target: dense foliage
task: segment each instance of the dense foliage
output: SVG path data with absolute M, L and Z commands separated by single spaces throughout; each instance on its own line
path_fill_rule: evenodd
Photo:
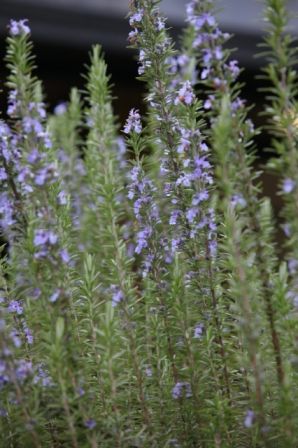
M 212 0 L 192 0 L 187 6 L 186 25 L 178 48 L 170 37 L 156 0 L 131 0 L 129 16 L 130 25 L 129 44 L 139 52 L 138 75 L 146 86 L 146 114 L 143 118 L 134 108 L 120 132 L 112 111 L 112 95 L 106 66 L 99 46 L 93 46 L 84 92 L 72 88 L 68 104 L 58 104 L 53 115 L 46 114 L 41 82 L 35 76 L 30 29 L 26 20 L 10 22 L 6 61 L 9 72 L 7 84 L 9 90 L 7 120 L 0 119 L 0 224 L 2 231 L 0 314 L 0 447 L 91 447 L 95 448 L 134 447 L 264 447 L 298 447 L 298 125 L 296 49 L 287 31 L 288 19 L 284 0 L 264 0 L 267 28 L 263 53 L 266 127 L 271 136 L 271 158 L 265 169 L 277 172 L 283 205 L 280 221 L 285 235 L 283 248 L 277 242 L 277 225 L 269 198 L 262 196 L 261 173 L 256 170 L 255 137 L 262 129 L 255 130 L 238 81 L 240 70 L 226 45 L 230 37 L 218 28 Z

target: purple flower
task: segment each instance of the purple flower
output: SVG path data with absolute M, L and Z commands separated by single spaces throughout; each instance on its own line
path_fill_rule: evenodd
M 96 426 L 96 421 L 94 419 L 90 418 L 88 419 L 84 422 L 85 427 L 89 429 L 90 430 L 94 429 Z
M 201 16 L 195 17 L 193 18 L 192 23 L 197 30 L 199 30 L 205 25 L 209 25 L 210 27 L 214 27 L 216 24 L 215 18 L 209 13 L 207 11 L 205 14 L 204 12 Z
M 35 300 L 36 300 L 40 297 L 42 292 L 40 288 L 34 288 L 32 292 L 31 297 Z
M 182 241 L 182 239 L 180 238 L 173 238 L 171 242 L 171 249 L 173 254 L 178 250 L 180 245 Z
M 152 233 L 152 229 L 148 226 L 141 230 L 137 233 L 137 245 L 135 249 L 135 253 L 139 254 L 143 251 L 142 250 L 148 247 L 148 240 Z
M 181 173 L 181 174 L 177 180 L 176 179 L 176 184 L 177 186 L 182 185 L 186 187 L 190 187 L 193 176 L 191 173 Z
M 58 197 L 58 203 L 61 205 L 66 205 L 67 203 L 67 193 L 63 190 L 62 189 L 59 193 L 57 199 Z
M 143 9 L 139 9 L 138 11 L 130 16 L 129 21 L 130 26 L 134 27 L 138 25 L 139 22 L 141 22 L 143 17 L 144 11 Z
M 15 347 L 17 348 L 21 347 L 22 343 L 18 333 L 16 330 L 12 330 L 10 333 L 10 337 Z
M 8 417 L 8 413 L 4 408 L 0 408 L 0 417 Z
M 12 36 L 16 36 L 24 34 L 28 34 L 30 33 L 30 29 L 26 22 L 28 22 L 28 19 L 23 19 L 18 21 L 12 20 L 11 21 L 10 20 L 9 31 Z
M 217 242 L 214 238 L 213 240 L 210 240 L 208 245 L 210 254 L 210 255 L 213 259 L 216 255 L 217 253 Z
M 10 312 L 14 312 L 20 315 L 23 313 L 23 307 L 20 302 L 21 301 L 13 300 L 9 303 L 8 307 L 8 311 Z
M 124 128 L 123 132 L 127 134 L 134 132 L 138 134 L 140 134 L 142 130 L 142 126 L 141 124 L 139 111 L 134 109 L 131 109 L 130 113 L 129 111 L 129 116 L 124 127 Z
M 38 150 L 39 149 L 35 148 L 28 154 L 27 159 L 27 161 L 32 164 L 36 163 L 38 161 L 41 159 L 41 155 Z
M 30 111 L 34 111 L 38 114 L 39 118 L 46 118 L 46 114 L 45 107 L 44 103 L 40 102 L 30 102 L 29 105 L 29 109 Z
M 187 105 L 188 105 L 192 104 L 195 98 L 195 97 L 191 84 L 189 80 L 187 80 L 182 86 L 179 91 L 177 96 L 174 101 L 175 105 L 180 104 L 178 103 L 183 103 Z
M 232 206 L 236 206 L 238 205 L 242 207 L 245 207 L 247 205 L 246 201 L 243 197 L 242 194 L 234 194 L 231 198 L 231 200 L 230 201 Z
M 114 307 L 118 305 L 119 303 L 123 301 L 124 297 L 124 295 L 120 288 L 115 285 L 112 285 L 111 288 L 112 292 L 113 290 L 112 301 L 112 306 Z
M 24 324 L 23 323 L 23 328 L 24 334 L 28 344 L 30 345 L 33 344 L 33 336 L 31 330 Z
M 70 261 L 70 256 L 67 250 L 68 249 L 62 249 L 59 254 L 63 263 L 68 264 Z
M 238 66 L 238 62 L 237 60 L 233 60 L 229 62 L 228 67 L 229 70 L 234 80 L 235 79 L 236 79 L 240 72 L 240 70 Z
M 59 289 L 57 288 L 51 295 L 49 298 L 49 300 L 51 303 L 55 303 L 58 299 L 61 293 L 61 289 Z
M 136 40 L 138 35 L 138 31 L 136 29 L 131 31 L 130 31 L 128 35 L 128 39 L 131 44 L 133 44 Z
M 239 109 L 243 107 L 245 103 L 245 101 L 238 97 L 231 103 L 231 105 L 232 111 L 235 112 Z
M 287 236 L 289 238 L 291 235 L 291 228 L 290 224 L 286 223 L 281 226 L 284 232 L 285 236 Z
M 24 381 L 31 373 L 32 375 L 32 362 L 22 359 L 18 361 L 17 360 L 16 375 L 17 379 L 21 381 Z
M 186 217 L 189 223 L 192 223 L 198 214 L 199 213 L 199 209 L 196 207 L 190 207 L 186 212 Z
M 203 61 L 204 65 L 208 68 L 212 60 L 213 56 L 213 52 L 208 48 L 207 48 L 203 50 Z
M 57 176 L 57 175 L 54 164 L 50 163 L 42 168 L 36 173 L 35 178 L 35 184 L 39 186 L 43 186 L 47 181 L 51 181 L 52 182 Z
M 37 135 L 38 135 L 43 132 L 43 127 L 41 123 L 36 119 L 29 116 L 23 118 L 23 128 L 26 133 L 34 133 Z
M 37 229 L 35 232 L 35 234 L 33 242 L 36 247 L 40 246 L 44 246 L 46 244 L 54 245 L 56 244 L 58 240 L 58 236 L 54 233 L 51 231 L 49 231 L 41 229 Z
M 8 102 L 8 106 L 7 113 L 9 116 L 13 116 L 16 112 L 20 104 L 19 100 L 17 100 L 18 92 L 17 90 L 13 90 L 9 92 Z
M 149 378 L 151 378 L 153 376 L 153 372 L 151 367 L 150 366 L 146 366 L 145 371 L 146 376 Z
M 84 396 L 85 394 L 85 389 L 84 391 L 83 387 L 79 386 L 77 387 L 76 388 L 76 392 L 79 396 L 80 397 Z
M 155 23 L 156 28 L 158 31 L 162 31 L 165 27 L 165 19 L 161 17 L 158 16 Z
M 296 182 L 289 178 L 288 178 L 283 181 L 282 189 L 285 194 L 291 193 L 294 189 L 296 185 Z
M 177 223 L 177 221 L 180 215 L 181 215 L 181 211 L 179 210 L 173 210 L 171 213 L 170 219 L 169 220 L 169 224 L 172 225 L 176 225 Z
M 182 153 L 187 150 L 189 149 L 190 145 L 190 140 L 187 138 L 182 136 L 180 140 L 180 143 L 177 148 L 177 153 Z
M 193 338 L 197 339 L 201 339 L 201 338 L 203 334 L 204 329 L 204 325 L 201 323 L 197 325 L 196 326 L 194 330 L 194 334 Z
M 178 399 L 183 397 L 188 398 L 192 397 L 191 385 L 187 382 L 177 382 L 173 388 L 172 391 L 172 396 L 174 399 Z
M 217 46 L 214 51 L 215 58 L 218 60 L 221 60 L 223 57 L 223 52 L 221 47 Z
M 298 260 L 294 259 L 290 259 L 289 261 L 288 259 L 288 265 L 289 273 L 292 275 L 296 274 L 298 269 Z
M 204 80 L 209 76 L 210 70 L 206 68 L 202 70 L 201 75 L 201 79 Z
M 254 423 L 255 419 L 255 413 L 253 411 L 249 409 L 246 414 L 245 418 L 244 419 L 244 423 L 243 423 L 246 428 L 251 428 Z
M 0 180 L 2 181 L 7 179 L 7 177 L 8 177 L 6 172 L 4 168 L 0 167 Z
M 40 384 L 44 387 L 46 387 L 53 386 L 53 382 L 48 372 L 44 367 L 42 363 L 41 363 L 37 365 L 37 372 L 34 377 L 33 380 L 33 384 Z
M 214 101 L 214 97 L 213 95 L 209 95 L 207 99 L 204 103 L 203 107 L 207 110 L 212 109 Z
M 55 106 L 54 110 L 54 114 L 57 115 L 62 115 L 66 113 L 67 109 L 67 103 L 63 102 Z
M 207 190 L 203 190 L 200 192 L 195 194 L 192 200 L 192 205 L 196 206 L 203 201 L 207 200 L 209 198 L 209 194 Z

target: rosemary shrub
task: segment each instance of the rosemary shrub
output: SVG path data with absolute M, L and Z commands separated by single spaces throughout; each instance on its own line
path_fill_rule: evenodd
M 129 14 L 129 45 L 138 51 L 138 76 L 146 85 L 146 116 L 132 108 L 122 131 L 114 117 L 110 81 L 100 46 L 93 46 L 84 92 L 72 89 L 68 103 L 57 106 L 53 115 L 46 113 L 41 82 L 36 78 L 30 28 L 26 20 L 10 21 L 6 55 L 8 98 L 7 120 L 0 119 L 0 223 L 2 239 L 0 281 L 0 447 L 98 447 L 102 448 L 171 447 L 258 447 L 293 448 L 298 446 L 298 313 L 298 122 L 296 56 L 295 41 L 287 31 L 288 19 L 285 0 L 264 0 L 267 27 L 263 53 L 264 105 L 265 127 L 256 131 L 249 117 L 250 107 L 241 96 L 240 69 L 226 45 L 230 36 L 219 29 L 212 0 L 193 0 L 187 4 L 186 25 L 178 47 L 171 38 L 156 0 L 131 0 Z M 272 157 L 264 168 L 279 174 L 279 192 L 283 201 L 280 222 L 285 234 L 282 249 L 277 236 L 278 219 L 273 214 L 270 198 L 263 197 L 261 172 L 256 170 L 256 134 L 263 132 L 270 133 Z

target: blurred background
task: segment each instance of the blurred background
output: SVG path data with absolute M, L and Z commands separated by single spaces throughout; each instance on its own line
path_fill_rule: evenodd
M 5 37 L 7 33 L 7 25 L 10 19 L 28 18 L 31 26 L 38 67 L 38 75 L 44 82 L 46 97 L 50 110 L 58 103 L 67 100 L 71 86 L 83 87 L 82 73 L 86 71 L 85 66 L 88 62 L 88 53 L 93 43 L 100 43 L 104 51 L 114 86 L 115 103 L 114 108 L 122 124 L 131 107 L 140 107 L 143 93 L 143 84 L 135 80 L 137 73 L 136 54 L 131 50 L 126 48 L 129 29 L 128 21 L 125 17 L 128 11 L 128 0 L 0 0 L 0 83 L 3 90 L 0 94 L 0 109 L 5 111 L 5 68 L 2 61 L 5 50 Z M 234 35 L 230 45 L 237 49 L 235 55 L 244 69 L 241 80 L 245 83 L 243 95 L 250 104 L 256 104 L 251 113 L 256 126 L 260 124 L 259 111 L 263 102 L 263 97 L 258 91 L 256 76 L 259 72 L 263 60 L 253 57 L 257 50 L 257 44 L 261 42 L 265 23 L 262 18 L 263 3 L 259 0 L 218 0 L 218 17 L 222 29 Z M 168 20 L 168 24 L 172 27 L 172 32 L 175 37 L 184 25 L 186 0 L 162 0 L 161 7 Z M 298 16 L 298 0 L 289 0 L 288 5 L 291 17 Z M 258 145 L 261 158 L 267 157 L 262 148 L 266 147 L 266 135 L 259 138 Z M 269 179 L 265 181 L 265 193 L 272 195 L 276 183 Z M 298 29 L 294 21 L 291 26 L 293 32 Z
M 70 86 L 82 87 L 83 83 L 81 75 L 84 71 L 84 66 L 88 61 L 88 53 L 92 44 L 100 43 L 103 48 L 115 88 L 114 94 L 119 98 L 115 103 L 115 108 L 122 121 L 130 108 L 139 104 L 142 92 L 142 83 L 135 81 L 137 66 L 133 51 L 126 48 L 129 26 L 125 17 L 128 11 L 128 0 L 0 0 L 0 40 L 1 62 L 5 49 L 5 37 L 7 33 L 7 25 L 10 19 L 29 18 L 35 47 L 39 75 L 44 81 L 48 104 L 52 107 L 59 102 L 67 99 Z M 246 69 L 243 79 L 250 86 L 244 91 L 250 102 L 259 104 L 254 78 L 259 68 L 261 61 L 253 56 L 261 39 L 264 23 L 262 19 L 262 0 L 218 0 L 218 17 L 222 29 L 235 35 L 230 44 L 238 49 L 235 55 Z M 175 36 L 184 25 L 186 0 L 162 0 L 161 5 Z M 288 2 L 291 15 L 298 14 L 298 0 L 292 0 Z M 1 70 L 1 84 L 3 84 L 4 68 L 2 63 Z

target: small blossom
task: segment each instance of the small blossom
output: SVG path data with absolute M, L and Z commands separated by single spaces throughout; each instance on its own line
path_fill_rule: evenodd
M 153 376 L 153 372 L 151 367 L 150 366 L 146 366 L 145 371 L 146 376 L 149 378 L 151 378 Z
M 58 198 L 58 203 L 61 205 L 66 205 L 68 201 L 67 198 L 67 193 L 63 190 L 61 190 L 58 195 L 57 200 Z
M 4 168 L 0 167 L 0 180 L 2 181 L 7 179 L 7 177 L 8 177 L 6 172 Z
M 63 263 L 68 264 L 70 261 L 70 256 L 67 250 L 68 249 L 62 249 L 59 254 L 61 259 Z
M 242 194 L 234 194 L 231 198 L 230 203 L 231 201 L 231 205 L 235 207 L 236 206 L 245 207 L 247 204 L 246 200 L 243 198 Z
M 29 26 L 27 25 L 28 19 L 23 19 L 18 21 L 12 20 L 10 21 L 9 30 L 9 31 L 12 36 L 16 36 L 24 34 L 28 34 L 31 32 Z
M 249 409 L 246 414 L 244 421 L 244 426 L 247 428 L 251 428 L 254 423 L 255 419 L 255 413 L 251 410 Z
M 31 373 L 32 375 L 32 362 L 21 359 L 17 362 L 17 366 L 15 371 L 17 379 L 23 382 Z
M 60 289 L 56 289 L 50 296 L 48 300 L 50 301 L 48 302 L 55 303 L 57 301 L 60 296 L 61 292 L 61 290 Z
M 90 430 L 94 429 L 96 426 L 96 421 L 94 419 L 90 418 L 88 419 L 84 422 L 85 427 L 89 429 Z
M 190 81 L 187 80 L 182 86 L 179 91 L 177 96 L 174 101 L 175 105 L 180 104 L 178 103 L 183 103 L 187 105 L 188 105 L 192 104 L 195 98 L 195 97 Z
M 291 193 L 294 189 L 296 185 L 296 182 L 289 178 L 288 178 L 283 181 L 282 189 L 285 194 Z
M 4 408 L 0 408 L 0 417 L 8 417 L 8 413 Z
M 240 72 L 239 65 L 238 67 L 238 62 L 237 60 L 233 60 L 229 62 L 228 67 L 229 70 L 234 80 L 235 79 L 236 79 Z
M 203 190 L 200 192 L 195 194 L 192 200 L 192 205 L 196 206 L 203 201 L 207 200 L 209 198 L 209 194 L 207 190 Z
M 48 387 L 53 386 L 53 382 L 48 372 L 44 367 L 42 363 L 39 363 L 36 368 L 36 372 L 33 378 L 33 384 L 40 384 L 44 387 Z
M 191 385 L 187 382 L 177 382 L 173 388 L 172 391 L 172 396 L 174 399 L 178 399 L 183 397 L 188 398 L 192 397 Z
M 33 336 L 31 331 L 24 323 L 23 325 L 23 329 L 26 340 L 29 345 L 33 344 Z
M 130 26 L 136 26 L 142 21 L 143 17 L 144 11 L 143 9 L 139 9 L 138 11 L 130 16 L 129 21 Z
M 15 347 L 17 348 L 21 347 L 22 343 L 18 333 L 16 330 L 12 330 L 10 333 L 10 337 Z
M 124 128 L 123 132 L 127 134 L 134 132 L 138 134 L 140 134 L 142 130 L 142 127 L 140 119 L 140 115 L 138 110 L 132 109 L 129 114 L 129 116 L 124 127 Z
M 205 110 L 209 110 L 212 109 L 214 101 L 214 96 L 212 95 L 210 95 L 204 103 L 203 106 Z
M 124 297 L 124 295 L 120 288 L 115 285 L 112 285 L 111 288 L 112 292 L 113 290 L 112 301 L 112 306 L 114 307 L 118 305 L 119 303 L 123 301 Z
M 156 20 L 155 25 L 158 31 L 162 31 L 165 27 L 165 22 L 164 18 L 158 16 Z
M 176 225 L 177 223 L 177 221 L 180 215 L 181 215 L 181 211 L 179 210 L 173 210 L 171 213 L 170 219 L 169 220 L 169 224 L 172 225 Z
M 130 31 L 128 35 L 128 41 L 132 44 L 134 44 L 135 43 L 137 39 L 138 33 L 137 29 Z
M 55 106 L 54 110 L 54 114 L 60 116 L 58 115 L 62 115 L 66 113 L 67 109 L 67 103 L 63 102 Z
M 197 339 L 201 339 L 202 336 L 204 331 L 204 325 L 201 323 L 197 325 L 196 326 L 194 330 L 194 334 L 193 338 Z
M 206 12 L 200 16 L 194 17 L 191 22 L 197 30 L 199 30 L 205 25 L 209 25 L 207 26 L 213 27 L 216 25 L 216 21 L 215 19 L 210 13 Z
M 288 259 L 288 265 L 289 273 L 292 275 L 296 274 L 298 270 L 298 260 L 294 259 L 290 259 L 289 261 Z
M 40 229 L 39 229 L 35 231 L 35 233 L 33 242 L 36 247 L 46 245 L 44 244 L 55 245 L 58 240 L 58 237 L 54 232 Z
M 27 161 L 31 164 L 33 164 L 41 160 L 41 155 L 38 150 L 39 149 L 35 148 L 28 154 L 27 159 Z
M 31 297 L 35 300 L 36 300 L 40 297 L 42 292 L 40 288 L 34 288 L 31 294 Z
M 10 312 L 14 312 L 19 315 L 23 314 L 23 307 L 20 302 L 21 301 L 13 300 L 9 303 L 8 307 L 8 311 Z
M 186 212 L 186 217 L 189 223 L 191 223 L 193 222 L 195 218 L 198 214 L 199 211 L 197 207 L 193 207 L 189 208 Z

